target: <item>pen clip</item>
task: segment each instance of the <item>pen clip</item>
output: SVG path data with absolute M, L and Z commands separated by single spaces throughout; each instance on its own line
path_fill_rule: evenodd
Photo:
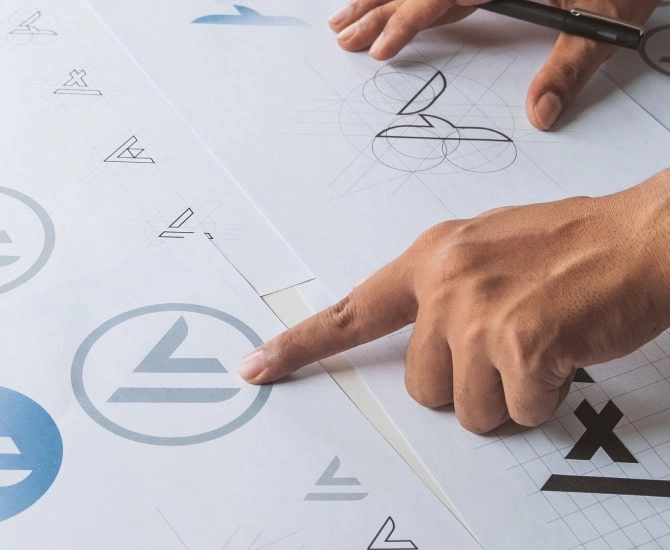
M 579 16 L 626 27 L 634 31 L 639 32 L 641 36 L 644 30 L 643 27 L 633 24 L 629 22 L 606 16 L 578 8 L 571 9 L 571 14 L 575 16 Z

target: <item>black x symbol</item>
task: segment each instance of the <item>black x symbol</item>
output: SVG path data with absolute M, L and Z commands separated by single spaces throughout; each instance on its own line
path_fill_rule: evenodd
M 638 462 L 631 453 L 614 433 L 613 429 L 623 416 L 623 414 L 612 401 L 608 402 L 598 414 L 585 399 L 575 410 L 576 415 L 586 428 L 586 431 L 577 442 L 566 458 L 580 460 L 590 460 L 601 446 L 614 462 L 634 463 Z

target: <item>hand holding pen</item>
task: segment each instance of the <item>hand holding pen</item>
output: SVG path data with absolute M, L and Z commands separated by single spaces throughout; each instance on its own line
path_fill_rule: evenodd
M 547 130 L 551 128 L 560 114 L 574 99 L 599 67 L 616 50 L 614 44 L 632 48 L 636 47 L 641 37 L 640 25 L 644 23 L 660 0 L 552 0 L 552 6 L 529 0 L 353 0 L 349 5 L 332 15 L 329 21 L 330 28 L 336 32 L 339 45 L 347 50 L 356 51 L 368 48 L 371 56 L 378 60 L 386 60 L 396 55 L 420 30 L 457 21 L 471 14 L 478 7 L 562 31 L 546 63 L 530 84 L 526 100 L 526 109 L 529 120 L 537 128 Z

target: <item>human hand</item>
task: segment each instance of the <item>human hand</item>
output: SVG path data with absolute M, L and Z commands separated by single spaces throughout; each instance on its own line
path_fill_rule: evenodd
M 350 4 L 330 17 L 329 22 L 330 28 L 338 34 L 338 42 L 345 50 L 356 51 L 370 48 L 370 55 L 378 60 L 386 60 L 396 55 L 419 31 L 434 26 L 454 22 L 472 13 L 483 0 L 353 0 Z M 551 128 L 560 114 L 576 97 L 604 61 L 615 51 L 616 47 L 561 32 L 547 61 L 531 83 L 526 97 L 526 110 L 529 121 L 538 129 L 547 130 Z M 638 24 L 644 23 L 661 0 L 551 0 L 551 4 L 567 10 L 578 8 Z
M 266 343 L 244 359 L 238 367 L 239 374 L 252 383 L 268 383 L 283 377 L 300 367 L 415 323 L 406 354 L 405 384 L 409 393 L 422 405 L 436 407 L 453 402 L 456 415 L 466 429 L 479 433 L 490 431 L 510 418 L 523 425 L 535 426 L 549 419 L 566 395 L 575 369 L 625 355 L 658 335 L 670 322 L 670 169 L 626 191 L 598 198 L 579 197 L 548 203 L 496 209 L 469 220 L 447 221 L 428 230 L 402 255 L 354 288 L 346 298 Z

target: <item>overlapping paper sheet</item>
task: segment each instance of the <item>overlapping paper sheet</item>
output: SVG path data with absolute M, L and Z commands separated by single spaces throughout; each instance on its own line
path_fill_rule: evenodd
M 189 242 L 175 243 L 94 274 L 6 303 L 0 312 L 4 336 L 0 357 L 3 367 L 0 391 L 0 534 L 5 548 L 185 549 L 438 548 L 448 539 L 458 548 L 480 547 L 379 435 L 329 377 L 316 365 L 290 384 L 249 386 L 234 373 L 235 362 L 284 327 L 245 281 L 204 236 Z
M 668 104 L 668 88 L 670 80 L 670 2 L 666 0 L 660 2 L 659 6 L 649 19 L 645 26 L 644 38 L 639 53 L 626 50 L 621 50 L 604 66 L 604 70 L 619 86 L 663 125 L 670 130 L 670 108 Z
M 218 161 L 208 151 L 85 2 L 61 0 L 40 6 L 12 0 L 0 5 L 0 70 L 5 82 L 0 110 L 0 149 L 3 153 L 0 168 L 0 296 L 15 295 L 76 275 L 175 240 L 206 234 L 262 295 L 312 278 L 310 273 Z
M 213 1 L 163 2 L 160 8 L 128 0 L 91 2 L 171 101 L 254 198 L 335 300 L 348 291 L 352 284 L 404 250 L 421 231 L 444 219 L 473 216 L 491 207 L 556 199 L 577 194 L 598 195 L 630 187 L 669 165 L 670 134 L 659 121 L 667 111 L 662 100 L 654 103 L 661 112 L 651 116 L 605 74 L 598 72 L 552 133 L 537 132 L 525 119 L 525 89 L 546 58 L 556 34 L 483 12 L 448 28 L 424 32 L 392 62 L 382 63 L 340 50 L 325 23 L 328 15 L 341 7 L 339 2 L 254 1 L 243 5 Z M 359 371 L 486 548 L 670 548 L 670 499 L 665 480 L 670 474 L 668 411 L 669 383 L 667 334 L 626 359 L 589 369 L 552 422 L 539 429 L 522 431 L 510 425 L 488 438 L 464 433 L 450 410 L 428 411 L 411 402 L 402 385 L 402 361 L 406 331 L 349 354 Z M 631 87 L 646 80 L 635 73 L 627 77 Z

